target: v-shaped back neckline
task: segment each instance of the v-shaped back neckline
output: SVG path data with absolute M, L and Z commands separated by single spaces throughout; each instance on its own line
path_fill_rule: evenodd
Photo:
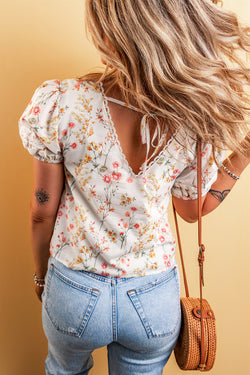
M 172 140 L 173 140 L 177 133 L 178 129 L 177 129 L 159 153 L 152 159 L 148 164 L 146 159 L 140 167 L 138 173 L 135 173 L 130 165 L 124 152 L 121 146 L 111 114 L 109 108 L 108 104 L 108 100 L 121 105 L 128 108 L 135 110 L 138 112 L 144 113 L 144 116 L 146 116 L 145 112 L 143 112 L 137 108 L 122 101 L 118 99 L 106 96 L 102 81 L 99 85 L 102 96 L 103 102 L 103 106 L 113 138 L 117 145 L 119 149 L 120 154 L 131 175 L 136 178 L 148 172 L 151 167 L 157 163 L 157 162 L 162 156 Z M 153 154 L 149 157 L 151 158 Z

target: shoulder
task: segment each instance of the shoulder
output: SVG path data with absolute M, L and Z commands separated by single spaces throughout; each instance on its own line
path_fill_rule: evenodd
M 186 165 L 190 164 L 195 159 L 196 153 L 197 138 L 196 134 L 191 130 L 193 129 L 183 126 L 179 126 L 179 127 L 175 132 L 173 136 L 173 142 L 172 153 L 173 157 L 178 159 L 179 160 L 180 160 Z
M 46 96 L 60 96 L 70 98 L 78 95 L 82 95 L 94 97 L 102 92 L 100 88 L 101 87 L 90 81 L 83 81 L 79 79 L 75 78 L 69 78 L 61 80 L 57 79 L 53 79 L 47 80 L 41 83 L 39 87 L 35 91 L 37 97 L 43 98 Z
M 69 79 L 57 80 L 59 79 L 48 80 L 42 83 L 40 87 L 40 92 L 46 92 L 48 96 L 50 95 L 58 98 L 60 107 L 67 109 L 77 109 L 78 105 L 81 110 L 87 109 L 84 105 L 86 103 L 89 111 L 89 106 L 99 102 L 102 94 L 100 86 L 90 81 L 83 81 L 77 78 L 67 78 Z
M 84 95 L 87 97 L 95 96 L 101 93 L 101 90 L 99 86 L 94 83 L 90 81 L 85 81 L 75 78 L 71 78 L 69 79 L 65 79 L 60 81 L 60 90 L 61 94 L 76 95 Z

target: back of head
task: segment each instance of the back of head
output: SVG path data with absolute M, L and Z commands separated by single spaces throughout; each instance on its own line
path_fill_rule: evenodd
M 225 146 L 232 150 L 238 148 L 241 152 L 240 142 L 247 129 L 247 117 L 249 113 L 249 97 L 244 89 L 250 80 L 249 70 L 238 55 L 237 50 L 250 51 L 250 28 L 240 25 L 237 17 L 234 13 L 219 6 L 219 0 L 86 0 L 86 26 L 94 45 L 107 65 L 103 74 L 88 75 L 83 78 L 96 77 L 97 81 L 108 80 L 111 84 L 117 84 L 128 102 L 132 96 L 139 108 L 156 114 L 165 119 L 166 126 L 172 132 L 180 126 L 191 129 L 205 141 L 211 143 L 215 147 Z

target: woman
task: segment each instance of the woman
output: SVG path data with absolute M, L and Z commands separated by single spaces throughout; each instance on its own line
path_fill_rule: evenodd
M 97 73 L 74 79 L 48 80 L 38 87 L 19 121 L 20 135 L 24 145 L 34 157 L 34 185 L 30 209 L 30 227 L 35 266 L 35 291 L 42 304 L 43 328 L 48 341 L 48 354 L 45 365 L 47 374 L 87 374 L 93 365 L 91 353 L 95 349 L 107 345 L 110 375 L 161 374 L 177 340 L 181 323 L 178 268 L 175 259 L 175 241 L 168 223 L 167 210 L 171 195 L 178 214 L 189 223 L 197 221 L 196 148 L 198 136 L 202 141 L 202 215 L 208 214 L 222 202 L 250 161 L 250 140 L 247 134 L 248 97 L 244 90 L 245 84 L 249 83 L 249 72 L 236 54 L 237 49 L 249 51 L 250 43 L 249 30 L 239 24 L 235 15 L 217 5 L 217 0 L 86 0 L 86 22 L 88 30 L 106 68 L 103 74 Z M 233 153 L 223 161 L 227 147 Z

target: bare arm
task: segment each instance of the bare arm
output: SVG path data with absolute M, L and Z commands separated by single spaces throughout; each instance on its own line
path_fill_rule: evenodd
M 50 255 L 49 252 L 50 241 L 53 233 L 56 216 L 64 184 L 64 172 L 62 163 L 44 163 L 34 158 L 34 179 L 33 190 L 30 203 L 30 214 L 29 218 L 31 242 L 35 265 L 35 271 L 38 278 L 44 278 L 47 268 L 48 259 Z
M 202 197 L 202 216 L 206 215 L 218 207 L 221 202 L 222 202 L 232 189 L 235 184 L 237 180 L 236 180 L 231 177 L 221 168 L 218 171 L 218 175 L 217 179 L 211 187 L 210 191 L 206 195 Z M 184 200 L 173 196 L 172 198 L 177 212 L 185 221 L 192 223 L 198 220 L 197 214 L 198 210 L 198 200 Z M 230 162 L 226 161 L 223 164 L 232 172 L 236 175 L 240 176 L 241 174 L 250 162 L 250 150 L 248 156 L 247 154 L 245 158 L 234 152 L 227 158 L 231 161 Z M 249 136 L 245 138 L 249 143 Z

